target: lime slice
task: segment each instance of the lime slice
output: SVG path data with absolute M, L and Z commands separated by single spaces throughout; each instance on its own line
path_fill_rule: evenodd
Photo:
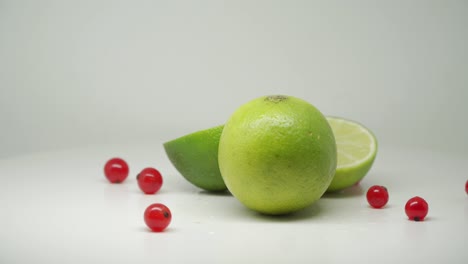
M 372 166 L 376 156 L 378 147 L 376 138 L 370 130 L 357 122 L 337 117 L 326 117 L 333 131 L 337 146 L 337 168 L 334 177 L 326 192 L 331 192 L 341 190 L 354 185 L 362 179 L 368 172 Z
M 222 191 L 227 189 L 227 188 L 221 176 L 218 163 L 218 148 L 220 138 L 224 125 L 222 125 L 195 132 L 167 142 L 163 144 L 166 153 L 171 162 L 181 175 L 189 182 L 198 187 L 208 191 Z

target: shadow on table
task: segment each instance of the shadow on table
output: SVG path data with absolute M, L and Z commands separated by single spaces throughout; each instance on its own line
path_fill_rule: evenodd
M 232 195 L 228 190 L 220 191 L 210 191 L 202 190 L 197 193 L 201 195 L 214 196 L 232 196 Z
M 257 220 L 272 222 L 285 222 L 302 221 L 312 219 L 321 214 L 322 208 L 320 205 L 320 200 L 313 204 L 303 209 L 296 212 L 291 213 L 282 215 L 270 215 L 257 212 L 247 208 L 243 206 L 238 208 L 237 215 L 244 215 L 245 217 Z
M 364 195 L 364 190 L 362 186 L 358 184 L 340 191 L 325 193 L 322 198 L 326 198 L 324 199 L 331 198 L 333 199 L 338 198 L 347 198 L 351 197 L 360 196 Z

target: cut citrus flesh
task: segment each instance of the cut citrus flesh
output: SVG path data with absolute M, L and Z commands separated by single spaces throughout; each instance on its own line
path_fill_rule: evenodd
M 337 117 L 326 117 L 333 131 L 337 146 L 337 168 L 334 177 L 326 192 L 331 192 L 341 190 L 354 185 L 362 179 L 368 172 L 372 166 L 376 156 L 378 147 L 376 138 L 370 130 L 357 122 Z
M 219 141 L 224 125 L 214 127 L 195 132 L 167 142 L 163 144 L 166 153 L 171 162 L 181 175 L 189 182 L 198 187 L 208 191 L 222 191 L 227 189 L 225 184 L 221 176 L 218 164 L 218 151 Z

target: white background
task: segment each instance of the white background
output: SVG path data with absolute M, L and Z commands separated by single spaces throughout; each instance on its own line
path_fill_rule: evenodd
M 365 262 L 430 262 L 463 263 L 468 257 L 465 248 L 468 226 L 468 201 L 462 187 L 467 178 L 465 164 L 468 157 L 468 106 L 468 5 L 465 1 L 89 1 L 0 1 L 0 176 L 1 180 L 0 199 L 4 207 L 0 214 L 0 263 L 138 262 L 231 263 L 298 263 L 316 261 L 322 263 Z M 338 197 L 328 196 L 304 212 L 285 218 L 266 218 L 246 210 L 230 195 L 209 195 L 184 182 L 163 154 L 162 142 L 202 129 L 224 123 L 238 106 L 256 97 L 268 94 L 287 94 L 306 99 L 327 115 L 342 116 L 359 121 L 374 131 L 379 141 L 379 153 L 373 169 L 360 186 Z M 143 209 L 153 201 L 165 202 L 173 210 L 174 220 L 168 232 L 156 235 L 146 231 L 141 218 Z M 143 166 L 156 166 L 165 174 L 166 184 L 159 195 L 143 196 L 136 187 L 133 175 Z M 117 154 L 129 160 L 132 174 L 124 185 L 107 185 L 102 175 L 102 166 L 107 159 Z M 406 220 L 402 209 L 406 200 L 415 195 L 425 196 L 431 207 L 428 221 L 416 224 Z M 391 189 L 389 206 L 383 210 L 372 210 L 367 207 L 363 194 L 371 184 L 384 184 Z
M 277 93 L 293 95 L 308 100 L 325 114 L 343 116 L 360 121 L 375 131 L 381 144 L 411 146 L 466 153 L 468 81 L 468 4 L 463 1 L 148 1 L 9 1 L 1 0 L 0 5 L 0 157 L 36 151 L 99 143 L 128 142 L 161 138 L 168 139 L 225 122 L 230 114 L 241 104 L 258 96 Z

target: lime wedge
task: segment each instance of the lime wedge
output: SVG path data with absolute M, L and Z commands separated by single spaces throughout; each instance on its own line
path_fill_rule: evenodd
M 220 172 L 218 162 L 218 148 L 220 138 L 224 125 L 214 127 L 195 132 L 167 142 L 163 144 L 166 153 L 170 161 L 182 176 L 188 181 L 199 188 L 209 191 L 222 191 L 227 189 Z
M 331 127 L 334 134 L 337 146 L 337 168 L 333 179 L 327 190 L 329 192 L 338 191 L 354 185 L 362 179 L 368 172 L 371 168 L 376 156 L 378 147 L 376 138 L 370 130 L 357 122 L 337 117 L 326 117 Z

